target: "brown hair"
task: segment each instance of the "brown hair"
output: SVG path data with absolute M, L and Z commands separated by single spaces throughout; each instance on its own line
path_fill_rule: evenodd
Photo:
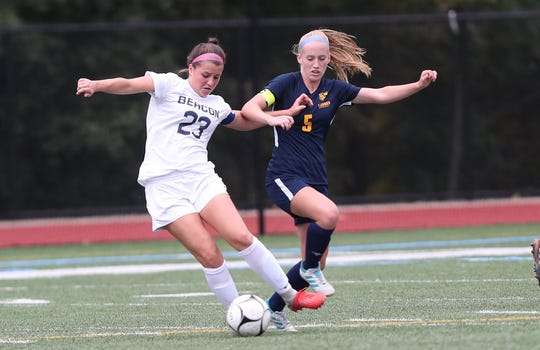
M 292 51 L 295 54 L 299 54 L 299 44 L 305 39 L 311 36 L 316 35 L 326 37 L 329 43 L 329 49 L 331 58 L 329 67 L 335 71 L 339 80 L 348 81 L 348 77 L 360 72 L 368 78 L 371 74 L 372 69 L 363 59 L 366 50 L 358 46 L 354 36 L 341 32 L 329 29 L 321 28 L 323 29 L 314 30 L 305 34 L 298 43 L 293 46 Z
M 186 66 L 189 66 L 195 58 L 203 54 L 208 53 L 213 53 L 219 55 L 223 60 L 223 65 L 226 59 L 226 55 L 224 51 L 221 47 L 217 38 L 215 37 L 210 37 L 206 43 L 200 43 L 195 46 L 188 55 L 186 61 Z M 180 70 L 180 73 L 184 73 L 188 72 L 188 68 L 183 68 L 185 69 Z M 192 65 L 196 66 L 200 64 L 200 62 L 196 62 Z M 221 64 L 221 62 L 215 61 L 216 63 Z

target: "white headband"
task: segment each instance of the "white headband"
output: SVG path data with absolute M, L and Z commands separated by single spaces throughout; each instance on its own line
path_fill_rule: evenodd
M 306 44 L 314 41 L 318 41 L 324 43 L 328 46 L 329 46 L 329 41 L 327 37 L 325 36 L 315 34 L 307 37 L 301 40 L 298 46 L 298 49 L 301 50 Z

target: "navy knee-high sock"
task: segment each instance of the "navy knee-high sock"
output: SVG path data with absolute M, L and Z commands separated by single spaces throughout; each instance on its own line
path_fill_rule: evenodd
M 313 221 L 308 227 L 307 232 L 306 245 L 305 250 L 306 254 L 303 266 L 305 269 L 317 267 L 325 251 L 329 245 L 334 228 L 330 230 L 322 228 Z
M 302 262 L 300 261 L 291 268 L 287 273 L 287 275 L 289 282 L 293 288 L 298 291 L 309 286 L 309 283 L 302 278 L 299 273 L 300 267 Z M 274 293 L 269 300 L 269 306 L 271 310 L 276 311 L 281 311 L 285 308 L 286 304 L 278 293 Z

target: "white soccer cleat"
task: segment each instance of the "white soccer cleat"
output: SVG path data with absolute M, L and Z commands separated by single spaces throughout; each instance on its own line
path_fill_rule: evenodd
M 300 275 L 305 281 L 309 283 L 312 289 L 316 292 L 328 296 L 332 296 L 335 292 L 334 287 L 329 283 L 327 281 L 324 276 L 320 267 L 304 269 L 302 265 L 299 271 Z
M 270 310 L 271 315 L 271 319 L 277 330 L 281 332 L 297 332 L 297 329 L 290 323 L 285 314 L 285 311 L 272 311 Z

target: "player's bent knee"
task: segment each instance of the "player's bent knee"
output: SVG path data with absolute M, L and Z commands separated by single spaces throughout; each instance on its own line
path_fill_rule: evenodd
M 217 251 L 209 251 L 199 252 L 194 254 L 192 253 L 203 267 L 208 268 L 217 268 L 221 266 L 223 264 L 224 260 L 223 256 L 219 250 Z
M 324 214 L 325 214 L 321 219 L 317 221 L 321 227 L 328 229 L 332 229 L 336 227 L 339 219 L 339 210 L 337 206 L 333 206 L 333 207 L 327 209 Z
M 240 251 L 241 251 L 251 246 L 253 242 L 253 234 L 249 232 L 244 232 L 246 233 L 238 234 L 236 235 L 227 239 L 227 241 L 235 250 Z

